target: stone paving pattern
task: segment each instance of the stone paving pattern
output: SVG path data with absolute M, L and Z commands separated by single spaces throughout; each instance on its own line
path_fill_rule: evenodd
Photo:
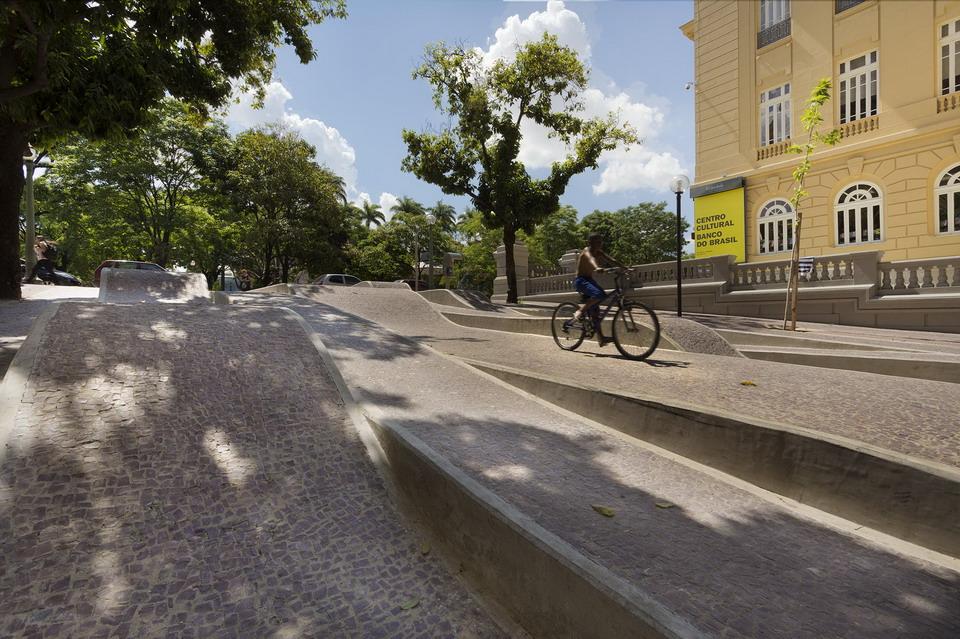
M 666 402 L 677 401 L 834 434 L 960 468 L 960 393 L 956 384 L 881 375 L 693 353 L 659 352 L 642 364 L 622 359 L 612 345 L 601 349 L 593 340 L 572 353 L 559 350 L 550 337 L 466 328 L 444 318 L 418 298 L 395 291 L 352 291 L 348 288 L 319 287 L 309 290 L 310 299 L 330 303 L 449 354 L 498 364 L 565 379 L 575 375 L 589 386 L 634 394 Z M 757 386 L 742 386 L 741 381 L 754 381 Z
M 422 554 L 421 541 L 401 523 L 314 348 L 291 315 L 276 309 L 151 304 L 130 306 L 66 303 L 50 322 L 0 468 L 0 637 L 199 637 L 495 637 L 504 636 L 433 554 Z
M 874 637 L 955 638 L 960 635 L 959 577 L 956 572 L 902 554 L 829 527 L 777 502 L 765 500 L 656 453 L 634 440 L 548 408 L 418 344 L 341 309 L 380 315 L 387 322 L 408 322 L 406 335 L 444 349 L 468 345 L 488 354 L 502 353 L 510 365 L 526 366 L 556 350 L 548 340 L 495 332 L 460 330 L 437 334 L 439 324 L 423 326 L 415 308 L 377 290 L 326 289 L 315 296 L 323 304 L 292 296 L 239 296 L 239 302 L 287 305 L 303 315 L 320 334 L 352 389 L 366 402 L 372 415 L 397 420 L 440 454 L 591 559 L 639 587 L 707 633 L 725 637 Z M 573 355 L 554 374 L 590 360 L 637 367 L 636 363 Z M 614 518 L 601 517 L 591 508 L 595 503 L 615 509 Z M 644 368 L 652 375 L 673 368 Z M 742 361 L 731 358 L 714 358 L 725 363 Z

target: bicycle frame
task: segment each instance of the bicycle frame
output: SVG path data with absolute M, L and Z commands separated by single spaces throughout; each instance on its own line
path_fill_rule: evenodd
M 623 305 L 624 294 L 623 291 L 624 288 L 622 280 L 627 274 L 627 270 L 618 270 L 615 276 L 615 288 L 608 293 L 602 300 L 592 307 L 587 312 L 591 319 L 599 325 L 606 317 L 614 307 L 619 307 Z

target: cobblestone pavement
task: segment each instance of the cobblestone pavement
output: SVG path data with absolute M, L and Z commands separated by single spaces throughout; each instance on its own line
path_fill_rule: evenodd
M 404 527 L 362 446 L 315 349 L 291 315 L 278 309 L 155 305 L 120 306 L 64 303 L 49 324 L 0 467 L 0 637 L 277 637 L 494 637 L 503 635 L 414 533 Z
M 450 354 L 563 378 L 575 376 L 589 386 L 630 393 L 665 402 L 681 401 L 717 410 L 784 423 L 851 438 L 902 453 L 960 467 L 960 393 L 956 384 L 693 353 L 659 351 L 645 364 L 621 359 L 612 345 L 602 349 L 592 340 L 573 353 L 559 350 L 549 337 L 466 328 L 446 320 L 417 297 L 398 291 L 367 290 L 362 292 L 345 288 L 319 287 L 311 289 L 312 300 L 330 303 Z M 742 381 L 754 381 L 756 386 L 741 386 Z
M 0 300 L 0 378 L 2 378 L 9 364 L 27 335 L 31 325 L 49 303 L 56 299 L 96 298 L 98 289 L 87 287 L 67 287 L 36 285 L 22 285 L 23 301 Z
M 955 638 L 960 635 L 960 609 L 957 605 L 959 574 L 828 527 L 781 503 L 766 500 L 653 452 L 638 442 L 545 407 L 419 345 L 336 307 L 388 302 L 376 293 L 365 298 L 348 290 L 317 296 L 329 305 L 287 296 L 241 296 L 241 302 L 289 305 L 303 315 L 320 334 L 352 389 L 367 403 L 374 417 L 386 415 L 403 424 L 433 449 L 585 555 L 640 588 L 705 632 L 725 637 L 859 637 Z M 536 355 L 521 343 L 549 349 L 549 343 L 526 335 L 504 344 L 507 334 L 458 330 L 459 337 L 417 337 L 441 347 L 448 343 L 473 345 L 488 352 L 514 350 L 510 364 L 527 366 Z M 392 306 L 380 309 L 382 317 L 398 318 L 414 310 Z M 591 506 L 604 505 L 616 511 L 613 518 L 599 516 Z M 408 325 L 408 336 L 425 334 Z M 591 361 L 572 355 L 566 362 Z

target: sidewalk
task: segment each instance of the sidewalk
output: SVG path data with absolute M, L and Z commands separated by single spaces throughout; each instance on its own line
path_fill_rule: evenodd
M 441 324 L 422 325 L 415 309 L 396 306 L 397 296 L 324 289 L 314 295 L 322 304 L 291 296 L 240 296 L 241 303 L 286 305 L 303 315 L 323 339 L 350 387 L 368 404 L 374 417 L 389 416 L 465 472 L 592 560 L 640 589 L 706 633 L 729 637 L 956 637 L 960 630 L 960 613 L 955 602 L 960 580 L 958 573 L 841 531 L 780 499 L 768 499 L 622 435 L 547 406 L 344 310 L 366 311 L 405 329 L 408 336 L 447 350 L 467 350 L 517 366 L 533 366 L 551 344 L 546 340 L 486 331 L 468 331 L 451 324 L 449 334 L 436 330 Z M 584 362 L 604 362 L 592 356 L 565 354 L 567 371 Z M 642 367 L 648 373 L 690 371 L 690 367 Z M 691 369 L 705 372 L 715 360 L 697 358 Z M 614 509 L 612 519 L 597 514 L 594 504 Z M 609 367 L 636 363 L 608 360 Z M 739 385 L 736 376 L 724 369 L 723 374 Z

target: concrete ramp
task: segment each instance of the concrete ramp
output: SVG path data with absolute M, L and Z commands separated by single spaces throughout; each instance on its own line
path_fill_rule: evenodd
M 424 541 L 401 519 L 333 380 L 296 314 L 281 308 L 150 304 L 114 305 L 88 302 L 53 305 L 41 316 L 0 387 L 0 619 L 1 637 L 469 637 L 490 639 L 518 635 L 500 630 Z
M 420 294 L 429 301 L 438 305 L 500 313 L 507 315 L 523 315 L 517 311 L 507 306 L 493 303 L 479 292 L 459 289 L 433 289 L 426 291 L 421 291 Z
M 210 301 L 210 294 L 205 276 L 199 273 L 180 273 L 126 269 L 116 269 L 106 268 L 101 272 L 99 298 L 99 302 L 122 304 L 152 302 L 177 303 L 204 303 Z

